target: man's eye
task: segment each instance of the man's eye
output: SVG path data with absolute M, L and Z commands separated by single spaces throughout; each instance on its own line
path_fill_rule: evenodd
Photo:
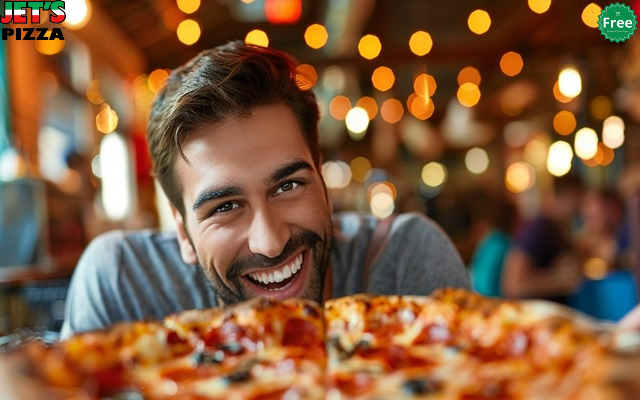
M 279 194 L 281 193 L 290 191 L 300 186 L 299 182 L 290 181 L 284 183 L 279 187 L 275 193 L 275 194 Z
M 213 210 L 211 214 L 222 213 L 230 211 L 238 206 L 237 204 L 230 202 L 222 204 L 214 209 Z

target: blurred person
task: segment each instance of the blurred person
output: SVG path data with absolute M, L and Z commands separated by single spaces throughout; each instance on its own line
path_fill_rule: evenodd
M 578 213 L 583 193 L 583 186 L 579 177 L 571 174 L 553 178 L 552 192 L 544 201 L 539 214 L 531 220 L 524 223 L 515 236 L 512 248 L 506 256 L 502 280 L 502 289 L 505 297 L 539 299 L 549 300 L 564 304 L 568 304 L 571 295 L 578 287 L 582 279 L 582 258 L 575 248 L 573 241 L 573 222 Z
M 469 266 L 471 280 L 473 289 L 485 296 L 502 297 L 502 274 L 506 256 L 511 246 L 512 236 L 519 219 L 516 206 L 502 196 L 488 194 L 480 191 L 472 194 L 469 206 L 472 216 L 472 222 L 470 232 L 473 242 L 475 243 Z
M 622 250 L 620 240 L 620 232 L 623 227 L 624 201 L 614 190 L 604 188 L 589 191 L 585 194 L 581 206 L 581 220 L 582 224 L 576 235 L 576 247 L 584 258 L 596 258 L 604 261 L 609 271 L 620 267 Z
M 436 223 L 421 214 L 402 214 L 382 222 L 371 215 L 348 213 L 333 214 L 330 199 L 321 174 L 321 157 L 318 139 L 319 109 L 313 92 L 299 89 L 296 79 L 296 64 L 290 56 L 272 49 L 232 42 L 201 53 L 172 73 L 153 104 L 146 130 L 155 174 L 171 204 L 177 231 L 168 233 L 149 231 L 115 231 L 99 236 L 87 248 L 73 274 L 67 301 L 62 337 L 128 320 L 159 319 L 185 309 L 213 307 L 260 296 L 278 299 L 301 297 L 317 301 L 361 292 L 426 295 L 438 287 L 469 287 L 468 275 L 461 258 L 447 235 Z

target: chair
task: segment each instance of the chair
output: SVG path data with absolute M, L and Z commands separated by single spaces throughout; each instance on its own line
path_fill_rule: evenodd
M 631 271 L 623 270 L 618 270 L 610 273 L 602 279 L 585 281 L 578 291 L 573 295 L 570 301 L 570 305 L 580 311 L 599 319 L 613 322 L 617 322 L 631 310 L 638 302 L 638 296 L 637 287 L 634 276 Z

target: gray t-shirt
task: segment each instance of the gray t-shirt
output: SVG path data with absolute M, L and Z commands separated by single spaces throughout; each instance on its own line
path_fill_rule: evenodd
M 187 309 L 213 307 L 217 305 L 215 292 L 198 266 L 185 264 L 182 260 L 174 232 L 139 231 L 115 231 L 104 234 L 93 240 L 83 254 L 73 274 L 67 298 L 65 320 L 61 334 L 63 338 L 73 333 L 106 327 L 116 322 L 146 319 L 161 319 L 170 314 Z M 393 220 L 387 242 L 372 265 L 366 292 L 378 294 L 428 295 L 435 289 L 443 287 L 470 287 L 467 271 L 459 255 L 446 234 L 432 221 L 420 213 L 400 214 Z M 331 259 L 333 275 L 333 298 L 362 292 L 363 270 L 368 247 L 378 221 L 372 216 L 353 213 L 339 213 L 334 216 L 334 242 Z

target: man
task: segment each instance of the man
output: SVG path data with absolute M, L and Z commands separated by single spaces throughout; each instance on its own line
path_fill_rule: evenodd
M 371 254 L 381 249 L 369 245 L 384 225 L 372 217 L 353 214 L 332 215 L 329 196 L 320 173 L 321 159 L 317 132 L 319 113 L 314 93 L 298 88 L 294 61 L 286 55 L 274 50 L 233 42 L 202 53 L 172 73 L 153 105 L 147 131 L 154 171 L 171 204 L 177 227 L 175 234 L 147 232 L 114 232 L 99 237 L 87 249 L 76 268 L 70 288 L 62 335 L 106 326 L 119 321 L 162 317 L 180 310 L 233 303 L 261 295 L 277 299 L 301 297 L 318 301 L 365 291 L 382 294 L 427 294 L 440 286 L 470 287 L 462 260 L 445 234 L 433 222 L 418 214 L 395 217 L 383 247 L 371 264 Z
M 502 278 L 502 290 L 505 297 L 545 299 L 568 305 L 570 296 L 577 288 L 582 279 L 581 269 L 582 257 L 574 249 L 572 230 L 572 222 L 579 209 L 583 191 L 583 187 L 579 177 L 569 174 L 554 179 L 553 188 L 539 215 L 524 225 L 517 234 L 512 247 L 506 258 Z

